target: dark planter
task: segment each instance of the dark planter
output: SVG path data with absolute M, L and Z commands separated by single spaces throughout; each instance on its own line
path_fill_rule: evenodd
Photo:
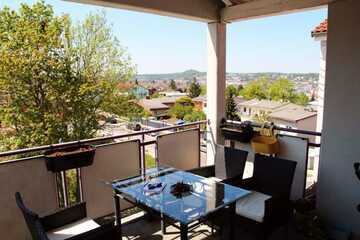
M 252 127 L 251 126 L 248 122 L 244 122 L 239 125 L 228 125 L 226 124 L 221 126 L 221 130 L 223 135 L 225 139 L 238 141 L 244 143 L 249 143 L 253 136 L 254 136 L 254 132 Z
M 64 148 L 59 150 L 48 151 L 44 153 L 45 157 L 46 165 L 48 170 L 54 172 L 58 172 L 71 169 L 89 166 L 93 163 L 95 152 L 95 148 L 91 146 L 87 145 L 80 146 Z

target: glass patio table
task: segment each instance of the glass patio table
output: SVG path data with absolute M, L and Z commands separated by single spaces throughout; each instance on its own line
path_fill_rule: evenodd
M 229 212 L 235 214 L 235 204 L 237 200 L 249 194 L 249 191 L 226 184 L 187 172 L 168 167 L 157 167 L 159 168 L 148 169 L 145 174 L 122 180 L 117 180 L 112 183 L 114 194 L 116 213 L 116 222 L 121 232 L 120 199 L 123 199 L 144 209 L 148 209 L 160 214 L 162 221 L 162 229 L 165 233 L 164 221 L 169 220 L 180 223 L 180 232 L 182 240 L 188 239 L 188 230 L 193 228 L 203 221 L 211 214 L 228 206 L 231 208 Z M 191 191 L 181 195 L 174 195 L 171 190 L 171 186 L 180 182 L 185 183 L 191 186 Z M 146 186 L 150 181 L 152 184 L 161 182 L 162 186 L 160 190 L 155 192 L 149 192 L 145 190 Z

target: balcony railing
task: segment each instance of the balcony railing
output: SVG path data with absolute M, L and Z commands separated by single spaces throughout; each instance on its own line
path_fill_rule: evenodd
M 179 163 L 183 157 L 182 153 L 172 150 L 176 141 L 176 147 L 186 147 L 188 151 L 200 154 L 200 143 L 192 150 L 194 143 L 202 139 L 195 133 L 200 131 L 201 127 L 208 122 L 201 121 L 193 123 L 119 135 L 77 141 L 16 150 L 0 153 L 0 157 L 5 158 L 9 157 L 20 156 L 17 160 L 6 161 L 0 162 L 0 181 L 2 185 L 2 190 L 0 196 L 0 206 L 3 210 L 0 216 L 0 232 L 8 231 L 9 239 L 24 239 L 28 234 L 24 221 L 14 202 L 14 193 L 18 191 L 22 192 L 25 199 L 30 208 L 39 213 L 44 214 L 57 208 L 73 204 L 69 191 L 68 172 L 54 174 L 46 169 L 42 151 L 59 149 L 80 144 L 91 144 L 96 145 L 96 152 L 93 166 L 76 170 L 76 183 L 78 188 L 75 201 L 86 201 L 89 217 L 95 218 L 109 214 L 113 212 L 113 202 L 110 188 L 106 188 L 101 180 L 110 180 L 115 178 L 125 178 L 139 173 L 139 169 L 146 169 L 145 153 L 147 147 L 151 146 L 157 148 L 155 152 L 159 152 L 160 156 L 156 155 L 156 160 L 163 159 L 168 159 L 169 154 L 181 156 L 175 159 L 179 167 L 189 168 L 203 165 L 200 161 L 200 155 L 198 159 L 194 153 L 189 158 L 195 157 L 199 162 L 185 160 L 186 164 Z M 310 143 L 304 140 L 284 135 L 283 143 L 291 152 L 295 152 L 301 166 L 307 169 L 308 163 L 303 157 L 308 155 L 310 147 L 320 147 L 320 143 Z M 300 130 L 275 127 L 278 131 L 313 136 L 321 136 L 321 133 Z M 158 132 L 166 137 L 155 140 L 147 140 L 147 136 Z M 115 140 L 133 140 L 135 139 L 140 142 L 138 151 L 132 141 L 127 144 L 123 144 Z M 189 130 L 195 134 L 181 135 L 179 130 Z M 247 146 L 234 142 L 234 146 L 252 150 Z M 37 155 L 32 157 L 22 157 L 28 154 Z M 138 152 L 139 156 L 130 154 L 130 152 Z M 124 209 L 130 206 L 125 204 L 121 205 Z M 164 160 L 165 163 L 174 164 L 168 160 Z M 254 127 L 262 127 L 257 124 L 253 124 Z M 300 183 L 294 186 L 304 187 Z M 303 182 L 304 176 L 299 177 Z

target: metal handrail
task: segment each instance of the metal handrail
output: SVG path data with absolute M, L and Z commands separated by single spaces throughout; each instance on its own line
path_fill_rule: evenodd
M 141 136 L 152 133 L 164 131 L 177 129 L 186 127 L 197 126 L 208 123 L 206 122 L 208 121 L 198 121 L 196 122 L 179 125 L 149 130 L 137 132 L 126 134 L 120 134 L 106 137 L 102 137 L 69 142 L 63 143 L 54 144 L 28 148 L 15 150 L 12 150 L 0 153 L 0 157 L 3 157 L 15 155 L 36 152 L 41 151 L 61 149 L 61 148 L 79 145 L 83 144 L 87 144 L 116 139 L 137 136 Z
M 252 122 L 251 121 L 251 126 L 254 127 L 261 128 L 263 127 L 268 128 L 273 127 L 274 130 L 284 131 L 294 133 L 309 135 L 314 136 L 320 136 L 323 134 L 320 132 L 305 130 L 293 129 L 280 127 L 275 125 L 267 124 L 263 125 L 258 123 Z M 235 125 L 240 124 L 242 123 L 238 121 L 226 120 L 226 123 L 234 124 Z

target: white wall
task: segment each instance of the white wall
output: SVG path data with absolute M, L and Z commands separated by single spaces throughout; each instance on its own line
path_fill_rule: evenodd
M 320 159 L 320 164 L 318 198 L 318 205 L 320 212 L 331 225 L 343 230 L 360 233 L 360 213 L 356 211 L 356 207 L 360 202 L 360 182 L 356 179 L 353 168 L 353 163 L 360 160 L 360 50 L 360 0 L 344 0 L 334 2 L 329 5 L 329 26 L 327 42 L 327 57 L 324 114 L 322 145 Z

